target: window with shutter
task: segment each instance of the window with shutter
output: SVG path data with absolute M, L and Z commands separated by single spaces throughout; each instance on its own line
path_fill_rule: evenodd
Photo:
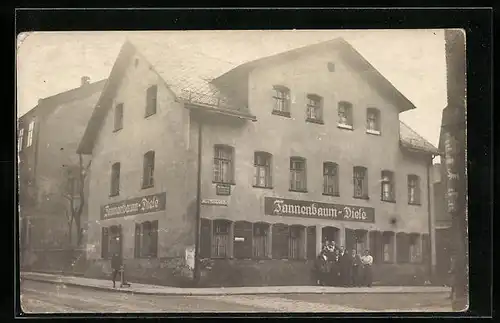
M 149 188 L 154 186 L 154 179 L 155 157 L 155 152 L 153 151 L 149 151 L 144 155 L 143 170 L 143 180 L 142 187 L 145 188 Z
M 226 220 L 214 220 L 213 223 L 213 234 L 212 253 L 212 257 L 219 258 L 225 258 L 229 256 L 229 243 L 232 243 L 229 240 L 229 222 Z
M 145 117 L 148 117 L 156 113 L 157 107 L 157 95 L 158 89 L 156 85 L 153 85 L 147 89 L 146 98 L 146 112 Z
M 151 243 L 150 256 L 155 258 L 157 257 L 158 241 L 158 222 L 157 220 L 152 222 L 151 231 L 152 235 L 151 239 Z
M 139 258 L 140 257 L 141 239 L 141 225 L 138 223 L 136 223 L 135 226 L 135 239 L 134 256 L 135 258 Z
M 202 218 L 201 220 L 200 235 L 200 254 L 201 258 L 210 258 L 211 246 L 211 234 L 212 236 L 211 229 L 211 220 L 206 219 Z
M 233 253 L 235 258 L 240 259 L 248 259 L 252 258 L 252 240 L 253 232 L 252 223 L 245 221 L 239 221 L 234 223 L 234 248 Z M 243 241 L 237 241 L 237 238 L 243 238 Z
M 272 253 L 273 259 L 288 259 L 288 249 L 289 251 L 288 240 L 289 230 L 287 225 L 281 224 L 274 224 L 272 228 L 272 237 L 273 235 L 272 244 Z
M 255 223 L 253 226 L 253 257 L 258 259 L 267 258 L 268 256 L 268 250 L 269 228 L 269 224 L 265 223 Z

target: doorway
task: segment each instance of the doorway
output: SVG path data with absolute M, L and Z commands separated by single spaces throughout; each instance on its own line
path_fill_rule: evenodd
M 327 241 L 335 241 L 337 246 L 341 245 L 340 244 L 340 241 L 339 228 L 329 226 L 322 228 L 322 243 L 324 243 Z

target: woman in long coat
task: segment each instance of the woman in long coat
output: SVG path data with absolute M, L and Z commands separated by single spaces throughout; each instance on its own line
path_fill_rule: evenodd
M 360 280 L 361 275 L 362 265 L 360 256 L 357 253 L 356 249 L 352 249 L 351 253 L 352 261 L 351 276 L 351 280 L 350 282 L 351 286 L 360 286 L 361 278 Z
M 323 249 L 318 256 L 315 262 L 315 277 L 318 285 L 323 286 L 325 285 L 327 281 L 327 277 L 329 270 L 328 257 L 327 259 L 326 253 Z

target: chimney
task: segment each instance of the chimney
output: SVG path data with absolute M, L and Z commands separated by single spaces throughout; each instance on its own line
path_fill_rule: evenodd
M 89 84 L 90 82 L 90 77 L 86 76 L 82 76 L 81 79 L 81 85 L 82 87 Z

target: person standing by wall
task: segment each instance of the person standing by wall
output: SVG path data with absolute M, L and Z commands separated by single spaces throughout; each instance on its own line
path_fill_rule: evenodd
M 350 285 L 350 273 L 352 266 L 352 258 L 345 249 L 343 245 L 340 248 L 340 256 L 339 260 L 340 270 L 340 285 L 342 286 L 346 286 Z
M 327 277 L 328 273 L 328 259 L 326 255 L 326 251 L 322 250 L 318 256 L 315 263 L 315 277 L 318 285 L 323 286 L 326 284 Z
M 363 282 L 365 286 L 371 287 L 372 283 L 372 271 L 373 257 L 370 255 L 369 250 L 365 250 L 364 256 L 360 258 L 363 266 Z
M 353 286 L 360 286 L 360 280 L 362 265 L 360 257 L 357 253 L 356 249 L 352 249 L 351 254 L 351 263 L 352 265 L 350 275 L 351 273 L 350 280 L 350 285 Z
M 117 252 L 116 252 L 114 253 L 113 254 L 111 260 L 112 276 L 113 288 L 115 288 L 116 277 L 119 275 L 121 267 L 122 267 L 122 262 L 121 258 Z

